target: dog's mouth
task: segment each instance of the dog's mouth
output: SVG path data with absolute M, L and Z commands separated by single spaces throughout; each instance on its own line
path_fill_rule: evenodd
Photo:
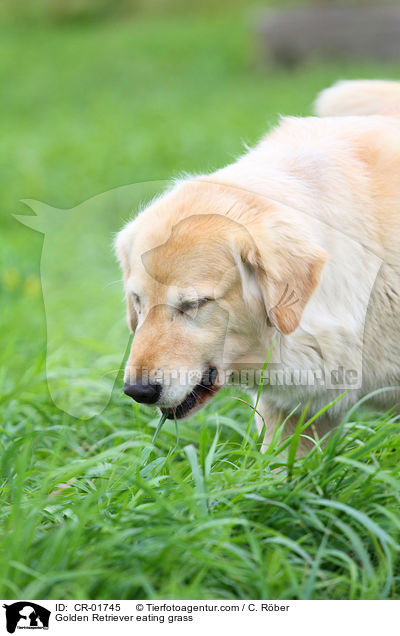
M 209 366 L 203 373 L 200 383 L 198 383 L 178 406 L 171 408 L 161 408 L 162 412 L 167 415 L 167 419 L 182 419 L 194 411 L 200 408 L 214 396 L 221 387 L 217 385 L 218 370 L 214 367 Z

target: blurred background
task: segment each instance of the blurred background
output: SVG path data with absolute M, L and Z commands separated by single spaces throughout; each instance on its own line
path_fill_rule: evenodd
M 0 79 L 1 85 L 0 188 L 1 314 L 6 385 L 18 377 L 28 358 L 33 362 L 45 349 L 46 337 L 39 269 L 43 235 L 19 224 L 12 215 L 30 212 L 20 199 L 37 199 L 57 208 L 72 208 L 97 194 L 132 183 L 167 179 L 185 172 L 210 171 L 229 162 L 277 122 L 278 114 L 308 115 L 312 112 L 311 104 L 319 90 L 340 78 L 381 77 L 400 79 L 399 6 L 379 1 L 342 3 L 329 0 L 304 2 L 228 0 L 187 2 L 177 0 L 2 0 L 0 7 Z M 113 210 L 105 207 L 96 217 L 96 226 L 109 231 Z M 121 207 L 113 227 L 133 214 L 136 202 Z M 118 269 L 109 272 L 110 279 L 119 279 Z M 116 309 L 123 319 L 120 304 Z

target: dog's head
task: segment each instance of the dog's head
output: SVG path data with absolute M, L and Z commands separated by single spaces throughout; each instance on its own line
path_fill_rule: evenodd
M 125 372 L 125 392 L 137 401 L 157 405 L 171 417 L 183 418 L 204 405 L 221 386 L 226 378 L 226 370 L 240 363 L 264 360 L 275 329 L 286 335 L 297 329 L 305 306 L 318 283 L 326 256 L 322 250 L 311 243 L 305 231 L 292 222 L 289 211 L 282 219 L 282 209 L 254 195 L 231 187 L 199 180 L 182 184 L 154 203 L 121 231 L 116 239 L 116 250 L 123 270 L 127 305 L 128 324 L 135 335 Z

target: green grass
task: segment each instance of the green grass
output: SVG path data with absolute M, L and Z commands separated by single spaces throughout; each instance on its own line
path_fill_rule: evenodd
M 317 91 L 340 77 L 400 77 L 400 65 L 321 64 L 316 61 L 289 73 L 259 67 L 246 19 L 139 17 L 130 21 L 50 27 L 2 26 L 0 35 L 1 79 L 0 196 L 1 233 L 0 428 L 1 460 L 0 487 L 0 598 L 21 598 L 395 598 L 399 597 L 399 539 L 400 427 L 393 414 L 353 413 L 343 437 L 333 436 L 325 448 L 316 447 L 304 460 L 283 460 L 278 446 L 261 455 L 255 431 L 246 432 L 251 409 L 236 400 L 232 389 L 218 396 L 208 408 L 180 426 L 177 442 L 174 423 L 165 424 L 154 448 L 149 446 L 158 422 L 154 411 L 133 405 L 121 392 L 121 377 L 117 380 L 109 406 L 99 416 L 83 422 L 57 410 L 49 397 L 45 374 L 46 329 L 39 275 L 42 236 L 17 223 L 10 214 L 27 210 L 19 201 L 27 196 L 67 209 L 98 193 L 125 184 L 168 177 L 186 171 L 205 172 L 232 160 L 243 150 L 243 142 L 252 143 L 277 119 L 277 113 L 307 114 Z M 117 312 L 123 325 L 123 307 L 112 293 L 96 313 Z M 104 209 L 96 221 L 108 232 L 114 210 Z M 122 207 L 121 216 L 130 214 L 130 206 Z M 116 279 L 116 270 L 109 271 L 110 280 Z M 73 298 L 62 299 L 68 307 Z
M 316 449 L 292 467 L 290 480 L 286 464 L 279 459 L 279 446 L 262 456 L 254 436 L 243 438 L 247 412 L 226 396 L 215 403 L 211 410 L 179 425 L 179 441 L 176 445 L 174 425 L 166 424 L 146 464 L 157 419 L 150 419 L 145 409 L 131 407 L 117 393 L 107 413 L 101 419 L 77 426 L 50 405 L 45 395 L 35 387 L 20 400 L 12 400 L 6 409 L 8 434 L 3 434 L 4 448 L 2 460 L 3 504 L 1 508 L 3 553 L 1 596 L 16 598 L 258 598 L 392 598 L 398 596 L 399 485 L 398 473 L 400 440 L 399 423 L 392 417 L 357 420 L 346 426 L 346 435 L 333 437 L 325 450 Z

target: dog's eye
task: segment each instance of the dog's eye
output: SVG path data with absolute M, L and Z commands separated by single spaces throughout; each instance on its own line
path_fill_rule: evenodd
M 212 301 L 213 299 L 209 297 L 203 297 L 205 298 L 200 298 L 197 302 L 197 307 L 199 308 L 208 303 Z
M 211 301 L 212 299 L 208 297 L 204 297 L 195 301 L 185 301 L 179 305 L 178 310 L 181 314 L 184 314 L 193 317 L 196 315 L 198 310 L 207 303 Z
M 198 303 L 196 302 L 191 302 L 188 301 L 181 303 L 178 308 L 179 313 L 183 314 L 190 315 L 198 309 Z
M 135 293 L 132 293 L 132 299 L 135 310 L 139 313 L 140 313 L 141 308 L 141 304 L 139 296 Z

